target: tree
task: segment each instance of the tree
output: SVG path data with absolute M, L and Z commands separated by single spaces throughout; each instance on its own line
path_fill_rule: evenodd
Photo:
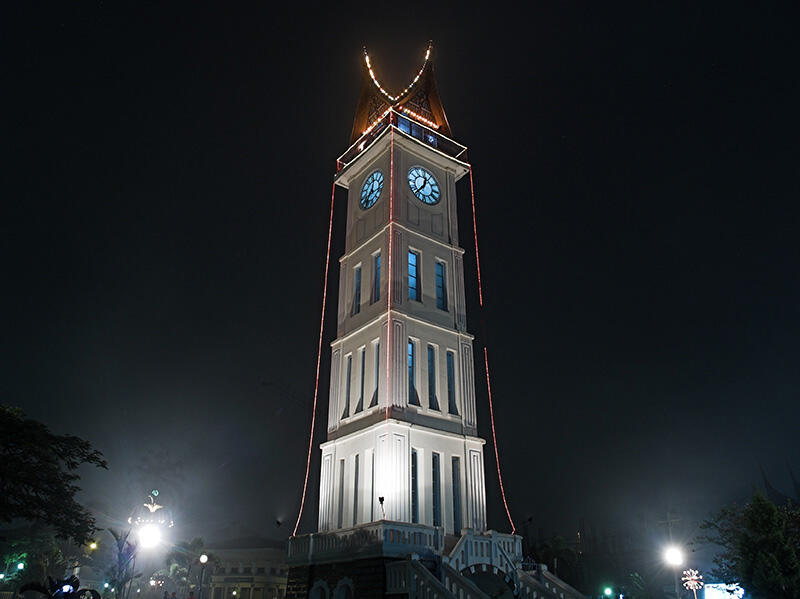
M 130 529 L 124 532 L 109 528 L 109 532 L 115 540 L 114 553 L 114 561 L 106 573 L 109 585 L 109 589 L 113 589 L 113 596 L 117 599 L 124 599 L 129 593 L 130 584 L 136 578 L 140 577 L 142 573 L 135 573 L 135 567 L 136 545 L 128 540 L 131 533 Z
M 89 442 L 71 435 L 58 435 L 51 433 L 45 425 L 25 417 L 21 410 L 0 405 L 0 520 L 9 523 L 17 519 L 44 523 L 52 526 L 59 538 L 70 539 L 79 545 L 86 544 L 97 530 L 95 521 L 88 511 L 75 500 L 75 495 L 80 489 L 75 483 L 80 479 L 76 471 L 83 463 L 106 469 L 107 465 L 100 452 L 92 448 Z
M 748 504 L 723 508 L 715 517 L 703 524 L 702 528 L 710 532 L 700 539 L 718 545 L 723 549 L 715 559 L 715 568 L 712 574 L 724 581 L 736 581 L 756 599 L 762 598 L 777 599 L 800 599 L 800 509 L 789 504 L 778 507 L 757 492 Z
M 195 584 L 199 584 L 199 568 L 195 568 L 195 575 L 196 583 L 192 584 L 192 570 L 194 566 L 199 564 L 199 557 L 204 551 L 204 539 L 197 537 L 189 541 L 185 541 L 178 544 L 166 555 L 167 574 L 181 595 L 185 594 L 186 590 Z M 209 561 L 213 563 L 214 557 L 209 555 Z

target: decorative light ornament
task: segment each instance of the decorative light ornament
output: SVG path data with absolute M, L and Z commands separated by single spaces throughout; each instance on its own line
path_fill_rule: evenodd
M 688 590 L 693 590 L 694 598 L 697 599 L 697 590 L 700 590 L 703 586 L 702 575 L 700 575 L 698 571 L 694 569 L 689 569 L 684 571 L 681 579 L 683 582 L 683 586 Z
M 381 122 L 382 122 L 385 117 L 391 112 L 392 108 L 390 107 L 379 117 L 363 131 L 362 135 L 365 135 L 371 131 Z
M 364 49 L 365 61 L 368 71 L 373 82 L 377 89 L 388 99 L 393 103 L 406 95 L 414 86 L 418 81 L 422 74 L 429 60 L 432 46 L 432 42 L 430 42 L 427 48 L 424 61 L 422 66 L 419 70 L 417 74 L 408 86 L 399 94 L 395 96 L 388 93 L 380 84 L 375 75 L 371 65 L 371 61 L 367 52 L 366 47 Z

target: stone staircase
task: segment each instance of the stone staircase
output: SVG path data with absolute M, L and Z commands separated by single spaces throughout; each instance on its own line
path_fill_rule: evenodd
M 442 555 L 440 561 L 423 560 L 414 554 L 404 560 L 387 565 L 387 594 L 407 595 L 409 599 L 490 599 L 503 596 L 521 599 L 585 599 L 585 596 L 547 571 L 546 566 L 538 565 L 531 571 L 521 569 L 521 538 L 491 531 L 482 534 L 467 529 L 449 553 Z M 496 588 L 488 592 L 478 587 L 470 578 L 482 574 L 490 574 Z

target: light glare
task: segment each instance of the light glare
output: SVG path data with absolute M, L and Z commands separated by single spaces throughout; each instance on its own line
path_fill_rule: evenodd
M 139 540 L 143 548 L 151 548 L 157 546 L 161 541 L 161 531 L 156 525 L 146 525 L 139 530 Z
M 666 549 L 664 553 L 664 558 L 667 563 L 672 566 L 680 566 L 683 562 L 683 555 L 681 551 L 678 547 L 672 546 Z

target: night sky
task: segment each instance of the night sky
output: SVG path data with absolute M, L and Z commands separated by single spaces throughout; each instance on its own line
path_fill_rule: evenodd
M 763 466 L 775 486 L 791 494 L 788 465 L 799 475 L 800 330 L 798 132 L 797 17 L 786 3 L 698 5 L 694 3 L 566 3 L 496 4 L 331 3 L 138 5 L 63 2 L 49 5 L 21 3 L 3 8 L 3 204 L 0 228 L 3 260 L 1 402 L 18 406 L 53 429 L 86 437 L 108 457 L 110 470 L 85 472 L 83 499 L 107 522 L 121 521 L 152 486 L 175 510 L 179 535 L 288 537 L 298 509 L 311 411 L 329 198 L 336 157 L 346 150 L 362 76 L 361 46 L 367 44 L 381 80 L 397 90 L 415 74 L 430 38 L 441 99 L 457 140 L 467 145 L 474 169 L 497 431 L 506 488 L 515 520 L 572 537 L 580 519 L 602 530 L 624 529 L 679 513 L 685 530 L 727 501 L 747 500 Z M 467 293 L 474 309 L 476 290 L 467 191 L 461 184 L 461 245 L 467 249 Z M 507 531 L 489 444 L 486 453 L 490 526 Z M 315 530 L 319 453 L 315 449 L 304 531 Z M 323 359 L 317 444 L 324 439 L 329 361 L 327 348 Z M 338 192 L 333 265 L 344 247 L 344 193 Z M 490 439 L 485 383 L 478 377 L 480 433 Z M 325 348 L 335 332 L 335 293 L 328 312 Z M 469 329 L 480 334 L 480 319 L 473 309 Z

